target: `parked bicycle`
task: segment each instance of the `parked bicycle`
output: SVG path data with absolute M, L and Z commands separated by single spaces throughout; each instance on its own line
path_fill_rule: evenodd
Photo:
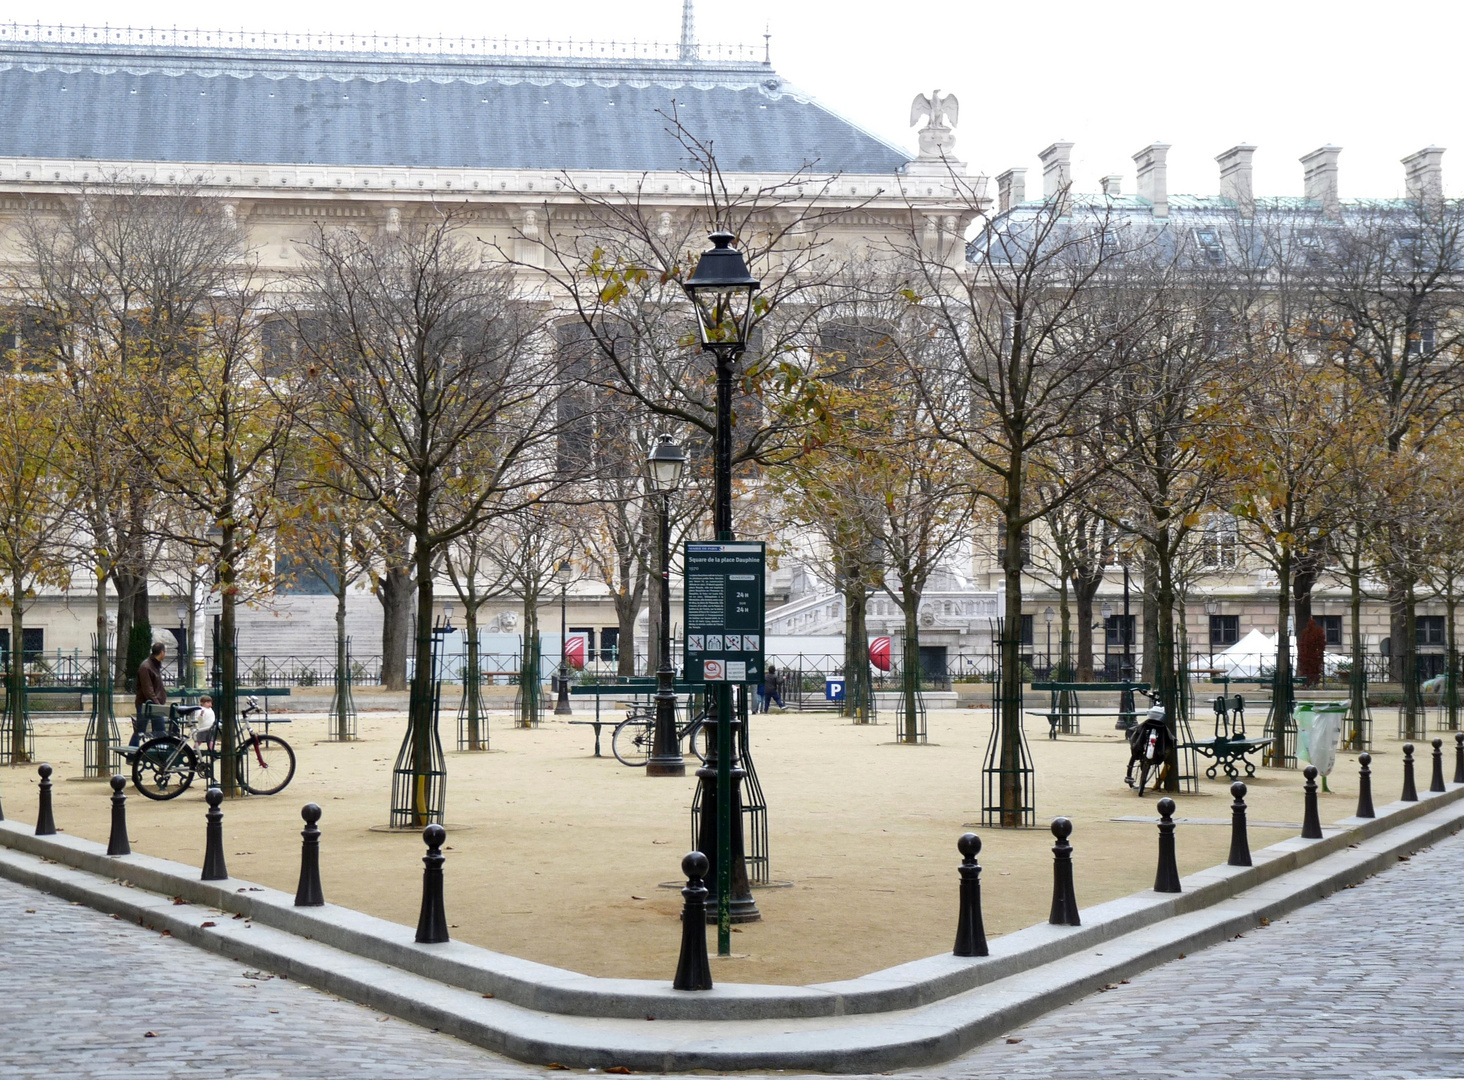
M 632 767 L 644 767 L 654 751 L 655 707 L 634 709 L 627 718 L 616 726 L 612 738 L 612 753 L 622 764 Z M 690 739 L 690 752 L 701 762 L 706 762 L 705 753 L 696 736 L 704 730 L 709 715 L 703 711 L 684 726 L 677 729 L 678 743 Z
M 172 705 L 170 709 L 167 732 L 123 753 L 131 761 L 133 785 L 144 797 L 160 801 L 170 800 L 182 794 L 200 773 L 211 787 L 216 783 L 216 769 L 224 755 L 215 738 L 195 747 L 190 739 L 201 707 Z M 295 753 L 286 741 L 277 736 L 254 732 L 248 718 L 262 710 L 252 695 L 236 719 L 238 743 L 234 750 L 235 775 L 246 792 L 258 795 L 271 795 L 282 791 L 292 780 L 296 766 Z

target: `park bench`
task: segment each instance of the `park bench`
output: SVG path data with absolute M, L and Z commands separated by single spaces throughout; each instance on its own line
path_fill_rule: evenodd
M 1239 766 L 1243 766 L 1248 777 L 1254 777 L 1256 767 L 1248 756 L 1272 743 L 1273 739 L 1248 737 L 1245 732 L 1243 695 L 1219 696 L 1212 700 L 1215 716 L 1214 736 L 1210 739 L 1198 740 L 1183 745 L 1212 760 L 1205 772 L 1210 779 L 1217 779 L 1217 770 L 1223 769 L 1228 779 L 1239 775 Z
M 1117 717 L 1119 729 L 1128 730 L 1134 726 L 1140 714 L 1139 709 L 1122 709 L 1122 694 L 1135 692 L 1148 694 L 1151 684 L 1131 681 L 1107 682 L 1051 682 L 1033 682 L 1033 690 L 1050 692 L 1051 697 L 1049 711 L 1028 710 L 1028 715 L 1045 717 L 1049 724 L 1049 739 L 1056 739 L 1059 734 L 1081 734 L 1081 719 L 1084 714 L 1090 717 Z M 1116 692 L 1120 694 L 1120 707 L 1115 710 L 1091 710 L 1083 713 L 1079 692 Z
M 569 720 L 570 725 L 593 726 L 595 739 L 594 757 L 602 757 L 600 740 L 603 725 L 615 726 L 640 709 L 654 713 L 654 697 L 657 691 L 657 682 L 655 678 L 633 677 L 624 681 L 575 685 L 569 688 L 570 696 L 593 696 L 595 704 L 595 716 L 593 720 Z M 614 698 L 631 698 L 626 715 L 607 719 L 601 717 L 601 699 L 607 696 Z M 689 695 L 700 692 L 700 688 L 685 684 L 678 684 L 674 687 L 678 695 Z

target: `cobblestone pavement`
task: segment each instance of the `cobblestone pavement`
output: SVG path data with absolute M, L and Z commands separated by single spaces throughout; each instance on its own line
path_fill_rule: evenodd
M 1115 1077 L 1464 1078 L 1464 938 L 1454 909 L 1464 875 L 1464 838 L 1452 838 L 1364 884 L 1294 913 L 1289 919 L 1155 970 L 1054 1013 L 947 1064 L 901 1075 L 946 1080 Z M 63 901 L 0 880 L 0 1026 L 0 1077 L 246 1077 L 263 1080 L 525 1078 L 545 1073 L 302 986 Z

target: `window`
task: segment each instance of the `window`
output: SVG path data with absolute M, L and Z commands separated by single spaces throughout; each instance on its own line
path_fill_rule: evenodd
M 1200 254 L 1209 265 L 1222 268 L 1226 262 L 1224 246 L 1217 231 L 1213 229 L 1195 229 L 1194 236 Z
M 1407 355 L 1430 358 L 1434 352 L 1436 345 L 1436 326 L 1432 319 L 1422 319 L 1410 335 L 1407 345 Z
M 1209 620 L 1209 636 L 1212 651 L 1223 649 L 1235 644 L 1239 641 L 1239 615 L 1210 615 Z
M 23 663 L 33 663 L 41 659 L 45 649 L 45 628 L 23 628 Z M 9 628 L 2 628 L 0 632 L 0 653 L 8 664 L 11 640 Z
M 1342 637 L 1342 616 L 1336 615 L 1325 615 L 1314 617 L 1321 626 L 1325 634 L 1325 642 L 1327 646 L 1340 648 L 1343 644 Z
M 1446 644 L 1445 627 L 1445 616 L 1416 616 L 1416 641 L 1419 646 L 1441 646 Z
M 614 662 L 618 660 L 618 641 L 619 627 L 606 627 L 601 630 L 601 641 L 600 660 Z
M 1021 617 L 1021 629 L 1020 644 L 1024 646 L 1032 646 L 1034 642 L 1034 616 L 1030 614 L 1023 614 Z
M 1238 525 L 1235 517 L 1227 513 L 1212 513 L 1206 517 L 1201 538 L 1202 548 L 1202 564 L 1206 569 L 1219 570 L 1234 569 L 1238 564 Z
M 1136 641 L 1134 633 L 1136 616 L 1131 614 L 1127 616 L 1119 615 L 1109 616 L 1105 621 L 1105 638 L 1107 646 L 1112 649 L 1123 649 L 1125 644 L 1124 629 L 1125 620 L 1127 621 L 1128 639 L 1130 646 Z

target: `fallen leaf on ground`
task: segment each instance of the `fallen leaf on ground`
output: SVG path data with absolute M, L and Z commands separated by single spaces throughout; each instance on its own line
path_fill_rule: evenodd
M 642 896 L 638 896 L 632 894 L 631 899 L 636 900 L 645 900 L 646 898 Z
M 1004 1041 L 1009 1044 L 1015 1044 L 1020 1043 L 1024 1040 L 1020 1038 L 1008 1038 Z
M 212 928 L 216 927 L 216 923 L 212 921 L 206 921 L 201 924 L 201 928 Z
M 567 1071 L 569 1067 L 556 1062 L 552 1062 L 545 1066 L 546 1070 Z
M 143 1036 L 145 1038 L 155 1038 L 159 1037 L 158 1033 L 151 1031 L 146 1031 Z
M 623 1066 L 616 1066 L 605 1069 L 605 1072 L 610 1074 L 627 1075 L 631 1074 L 631 1070 L 627 1067 Z

